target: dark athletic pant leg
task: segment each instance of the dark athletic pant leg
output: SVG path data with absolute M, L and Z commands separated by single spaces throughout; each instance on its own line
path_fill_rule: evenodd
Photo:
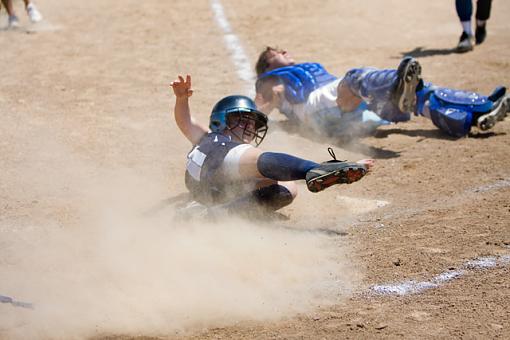
M 473 13 L 472 0 L 456 0 L 456 10 L 460 21 L 470 21 Z M 479 20 L 488 20 L 490 16 L 492 0 L 477 0 L 476 19 Z
M 291 192 L 284 186 L 276 184 L 274 184 L 257 189 L 245 195 L 217 207 L 222 210 L 226 210 L 228 213 L 248 216 L 255 213 L 261 213 L 257 208 L 261 208 L 268 211 L 276 211 L 292 203 L 293 199 Z
M 472 1 L 470 0 L 456 0 L 455 5 L 456 3 L 456 10 L 460 21 L 467 21 L 471 20 L 472 12 L 473 14 Z
M 477 2 L 476 19 L 479 20 L 488 20 L 490 16 L 491 6 L 492 0 L 478 0 Z

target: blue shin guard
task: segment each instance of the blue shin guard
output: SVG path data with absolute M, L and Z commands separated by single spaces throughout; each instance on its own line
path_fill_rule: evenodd
M 429 117 L 436 126 L 449 135 L 455 137 L 461 137 L 468 134 L 473 124 L 473 120 L 478 114 L 489 112 L 493 107 L 495 101 L 505 94 L 505 89 L 500 87 L 496 89 L 492 95 L 488 97 L 474 92 L 458 90 L 446 88 L 439 88 L 427 82 L 421 90 L 417 92 L 417 114 Z

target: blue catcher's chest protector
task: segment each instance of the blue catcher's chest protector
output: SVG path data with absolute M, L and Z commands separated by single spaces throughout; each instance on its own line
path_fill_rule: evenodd
M 423 89 L 417 92 L 417 113 L 422 115 L 427 104 L 430 113 L 430 117 L 435 125 L 448 134 L 454 137 L 461 137 L 467 135 L 471 129 L 473 118 L 473 114 L 489 112 L 492 108 L 494 104 L 488 97 L 474 92 L 444 88 L 438 88 L 429 83 L 424 85 Z
M 303 63 L 294 65 L 282 67 L 265 73 L 259 76 L 258 79 L 262 79 L 268 77 L 278 77 L 282 82 L 285 87 L 285 95 L 287 100 L 292 104 L 299 104 L 305 102 L 311 92 L 324 85 L 336 80 L 337 78 L 326 71 L 326 70 L 320 63 Z

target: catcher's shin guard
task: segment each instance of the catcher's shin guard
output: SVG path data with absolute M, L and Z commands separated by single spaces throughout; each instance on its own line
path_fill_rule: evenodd
M 492 128 L 498 120 L 502 120 L 507 114 L 510 104 L 505 94 L 506 90 L 504 87 L 498 87 L 489 97 L 473 92 L 444 88 L 438 88 L 427 84 L 424 89 L 418 92 L 418 112 L 423 115 L 428 116 L 436 126 L 449 135 L 455 137 L 462 137 L 466 135 L 470 132 L 471 127 L 475 125 L 482 130 L 486 130 Z

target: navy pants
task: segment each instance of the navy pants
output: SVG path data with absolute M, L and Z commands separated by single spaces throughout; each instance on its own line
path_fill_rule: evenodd
M 459 17 L 460 21 L 470 21 L 472 16 L 473 11 L 472 0 L 456 0 L 456 10 Z M 476 19 L 479 20 L 488 20 L 490 16 L 491 4 L 492 0 L 477 0 Z

